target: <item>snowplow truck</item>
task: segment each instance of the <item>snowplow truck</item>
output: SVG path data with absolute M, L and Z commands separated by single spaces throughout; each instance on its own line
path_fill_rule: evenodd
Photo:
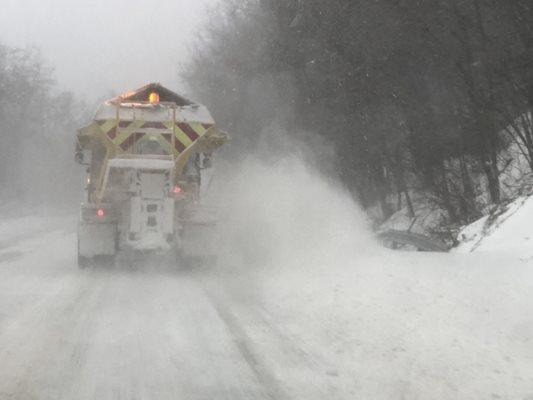
M 78 265 L 82 268 L 92 264 L 113 262 L 118 254 L 171 254 L 183 259 L 213 259 L 216 255 L 213 244 L 216 224 L 215 211 L 204 204 L 203 200 L 213 175 L 211 167 L 213 153 L 230 139 L 226 133 L 216 128 L 212 117 L 206 107 L 184 98 L 155 82 L 132 92 L 126 93 L 102 103 L 98 108 L 92 122 L 87 126 L 78 130 L 75 157 L 78 163 L 87 166 L 86 198 L 81 207 L 78 229 Z

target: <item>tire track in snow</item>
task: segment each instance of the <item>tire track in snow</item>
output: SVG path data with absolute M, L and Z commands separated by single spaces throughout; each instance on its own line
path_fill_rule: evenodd
M 254 350 L 253 341 L 246 333 L 237 319 L 229 309 L 223 306 L 225 303 L 224 299 L 210 290 L 200 283 L 198 283 L 216 311 L 220 318 L 225 324 L 234 339 L 235 344 L 243 358 L 248 365 L 258 381 L 265 390 L 268 396 L 273 400 L 289 400 L 290 398 L 284 391 L 277 380 L 268 370 L 265 366 L 260 357 Z
M 241 277 L 232 282 L 232 277 L 216 271 L 203 271 L 207 274 L 197 271 L 196 280 L 235 338 L 240 352 L 265 388 L 269 389 L 270 398 L 293 399 L 291 398 L 305 399 L 344 398 L 342 391 L 354 378 L 340 372 L 334 356 L 323 352 L 320 347 L 316 347 L 305 327 L 298 327 L 296 315 L 291 316 L 289 321 L 284 320 L 270 310 L 247 284 L 254 281 Z M 243 285 L 248 288 L 241 291 Z M 349 396 L 354 394 L 351 390 Z

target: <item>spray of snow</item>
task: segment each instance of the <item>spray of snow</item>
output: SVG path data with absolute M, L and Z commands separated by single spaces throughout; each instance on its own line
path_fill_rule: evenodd
M 248 158 L 234 176 L 225 186 L 219 229 L 221 236 L 221 244 L 222 264 L 249 268 L 254 266 L 274 268 L 286 267 L 297 268 L 313 265 L 338 264 L 351 257 L 355 253 L 368 253 L 375 245 L 370 235 L 365 217 L 350 195 L 337 184 L 306 164 L 299 157 L 292 155 L 272 163 L 260 161 L 256 158 Z

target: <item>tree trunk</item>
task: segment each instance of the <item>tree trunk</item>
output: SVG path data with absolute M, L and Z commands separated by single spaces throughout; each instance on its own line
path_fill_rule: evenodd
M 495 170 L 487 154 L 481 154 L 481 162 L 483 170 L 487 179 L 488 189 L 489 189 L 490 199 L 493 204 L 500 204 L 500 189 L 498 176 L 497 172 L 495 175 Z
M 416 217 L 414 208 L 408 191 L 406 188 L 404 192 L 405 195 L 407 207 L 408 209 L 409 217 L 412 219 Z

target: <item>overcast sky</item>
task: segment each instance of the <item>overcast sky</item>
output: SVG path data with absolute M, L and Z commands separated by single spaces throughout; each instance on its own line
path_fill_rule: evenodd
M 179 63 L 187 57 L 195 34 L 206 20 L 206 7 L 215 4 L 219 0 L 0 0 L 0 42 L 16 47 L 38 46 L 48 64 L 55 69 L 55 77 L 60 87 L 71 90 L 90 99 L 107 95 L 113 90 L 118 93 L 138 87 L 150 82 L 159 82 L 178 91 L 182 90 L 177 75 Z

